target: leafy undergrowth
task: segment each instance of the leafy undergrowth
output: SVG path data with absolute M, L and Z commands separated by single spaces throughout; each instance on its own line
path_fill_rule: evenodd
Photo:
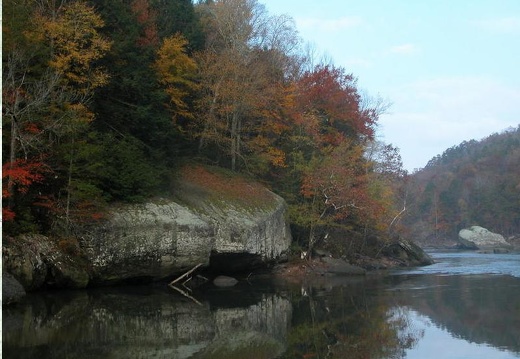
M 262 210 L 272 208 L 276 201 L 274 194 L 260 184 L 230 171 L 221 168 L 198 165 L 189 165 L 183 167 L 179 173 L 179 179 L 176 184 L 174 191 L 183 201 L 193 203 L 203 201 L 210 201 L 214 204 L 227 205 L 249 209 L 257 209 Z

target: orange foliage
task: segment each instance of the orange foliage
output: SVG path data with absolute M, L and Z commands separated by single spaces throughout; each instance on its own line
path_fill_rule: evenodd
M 150 9 L 149 0 L 134 0 L 131 5 L 131 9 L 137 17 L 137 22 L 145 27 L 143 30 L 144 34 L 137 39 L 137 45 L 142 46 L 157 46 L 159 42 L 159 39 L 156 22 L 156 12 Z
M 154 67 L 158 75 L 160 83 L 166 87 L 166 91 L 170 98 L 171 106 L 176 116 L 191 118 L 193 117 L 191 110 L 185 100 L 198 88 L 196 82 L 194 81 L 197 68 L 195 61 L 187 55 L 186 49 L 188 42 L 182 35 L 178 34 L 165 39 L 160 47 L 157 51 L 157 58 L 154 63 Z

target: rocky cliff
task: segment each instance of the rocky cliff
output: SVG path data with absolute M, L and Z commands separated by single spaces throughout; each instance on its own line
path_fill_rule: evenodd
M 116 209 L 109 220 L 81 238 L 81 245 L 92 265 L 94 282 L 102 283 L 141 278 L 158 279 L 165 278 L 184 271 L 200 263 L 206 266 L 212 265 L 216 271 L 231 271 L 250 270 L 257 266 L 283 259 L 291 241 L 290 232 L 285 218 L 286 206 L 284 201 L 279 197 L 271 193 L 272 204 L 271 208 L 251 208 L 247 210 L 230 203 L 222 203 L 216 207 L 208 200 L 203 202 L 204 207 L 189 208 L 171 200 L 162 200 L 141 205 L 129 205 Z
M 291 235 L 286 217 L 287 205 L 283 199 L 260 185 L 229 173 L 198 167 L 190 167 L 182 170 L 175 182 L 171 198 L 156 199 L 142 204 L 130 204 L 114 206 L 109 210 L 104 221 L 78 231 L 77 238 L 65 240 L 54 240 L 41 236 L 28 236 L 3 242 L 4 269 L 18 279 L 26 289 L 35 289 L 43 286 L 66 287 L 84 287 L 90 284 L 108 284 L 131 280 L 156 280 L 172 277 L 199 264 L 219 272 L 246 271 L 285 259 L 291 240 Z

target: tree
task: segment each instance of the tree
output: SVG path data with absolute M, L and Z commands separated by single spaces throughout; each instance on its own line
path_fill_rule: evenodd
M 110 48 L 111 43 L 100 34 L 98 30 L 105 24 L 93 7 L 79 1 L 75 1 L 64 5 L 59 9 L 56 17 L 49 17 L 44 14 L 37 15 L 45 36 L 51 44 L 51 60 L 48 65 L 61 76 L 63 89 L 68 95 L 68 99 L 62 103 L 62 112 L 66 120 L 59 131 L 53 131 L 57 137 L 68 138 L 70 142 L 67 167 L 67 178 L 65 208 L 65 221 L 68 228 L 71 221 L 70 216 L 73 187 L 74 165 L 77 138 L 87 127 L 94 117 L 93 113 L 87 108 L 95 89 L 106 84 L 108 80 L 108 75 L 104 69 L 96 65 L 96 61 L 102 58 Z
M 280 172 L 282 182 L 293 183 L 291 188 L 285 187 L 289 192 L 300 191 L 300 196 L 291 196 L 292 219 L 306 234 L 306 242 L 310 250 L 319 241 L 327 236 L 331 228 L 347 228 L 364 227 L 361 218 L 372 217 L 372 210 L 376 209 L 375 203 L 370 196 L 368 185 L 367 161 L 364 157 L 364 146 L 366 141 L 371 138 L 377 117 L 368 116 L 377 112 L 363 112 L 354 77 L 345 73 L 344 69 L 320 64 L 311 71 L 305 71 L 294 85 L 292 107 L 289 113 L 291 120 L 290 128 L 284 138 L 283 150 L 287 158 L 287 168 Z
M 330 153 L 313 157 L 309 165 L 305 170 L 303 175 L 301 192 L 305 202 L 304 207 L 311 205 L 307 213 L 309 230 L 308 250 L 311 254 L 314 244 L 319 241 L 316 231 L 319 226 L 333 226 L 337 223 L 344 223 L 350 216 L 356 216 L 356 212 L 366 213 L 367 200 L 366 179 L 363 169 L 362 158 L 362 147 L 354 145 L 350 140 L 345 140 L 340 144 L 332 148 Z
M 15 200 L 14 191 L 15 175 L 24 171 L 16 170 L 21 158 L 29 165 L 24 168 L 34 169 L 37 163 L 53 172 L 55 177 L 63 170 L 61 160 L 54 156 L 63 143 L 72 142 L 91 120 L 92 114 L 87 108 L 90 97 L 94 89 L 106 83 L 107 74 L 95 64 L 109 48 L 110 43 L 99 35 L 97 30 L 103 23 L 92 7 L 82 2 L 50 2 L 42 1 L 28 4 L 26 27 L 12 27 L 19 32 L 9 34 L 8 44 L 12 44 L 4 57 L 3 97 L 5 105 L 3 111 L 10 123 L 9 158 L 7 182 L 7 191 L 9 195 L 9 207 L 11 211 Z M 66 172 L 70 184 L 72 174 L 71 169 L 73 156 L 70 157 Z M 70 191 L 67 191 L 66 213 L 68 217 L 70 201 Z M 19 4 L 9 2 L 8 9 L 15 9 Z M 22 40 L 17 43 L 11 40 L 15 38 Z M 38 181 L 31 182 L 43 182 L 42 178 L 38 177 Z M 36 176 L 27 173 L 28 178 Z
M 278 85 L 284 76 L 286 55 L 283 51 L 290 49 L 297 42 L 291 22 L 284 18 L 269 17 L 262 6 L 253 0 L 224 0 L 202 5 L 198 8 L 206 34 L 206 50 L 198 55 L 202 93 L 198 108 L 201 121 L 199 133 L 200 150 L 209 145 L 216 145 L 229 161 L 230 168 L 237 170 L 239 160 L 245 161 L 249 146 L 262 141 L 255 135 L 261 132 L 260 126 L 262 121 L 269 121 L 269 106 L 275 106 L 283 97 L 279 91 L 284 87 Z M 270 30 L 271 24 L 276 24 L 276 28 L 281 30 L 280 34 L 288 34 L 287 38 L 282 36 L 278 37 Z
M 187 41 L 183 36 L 178 34 L 163 40 L 163 43 L 157 52 L 157 58 L 153 66 L 157 71 L 160 83 L 166 86 L 166 91 L 170 97 L 172 109 L 174 113 L 174 117 L 181 116 L 187 118 L 193 118 L 193 113 L 186 102 L 186 98 L 194 93 L 197 88 L 195 80 L 197 66 L 194 60 L 186 54 Z

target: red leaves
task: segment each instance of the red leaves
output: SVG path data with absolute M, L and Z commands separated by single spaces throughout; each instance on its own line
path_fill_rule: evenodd
M 2 220 L 5 222 L 13 221 L 15 217 L 15 214 L 11 209 L 7 208 L 2 208 Z
M 41 182 L 44 178 L 43 174 L 49 170 L 42 162 L 33 162 L 26 160 L 20 159 L 13 162 L 9 162 L 2 165 L 2 178 L 8 178 L 9 182 L 15 185 L 18 192 L 23 194 L 27 192 L 32 183 L 37 182 Z M 10 197 L 7 188 L 3 188 L 2 197 L 5 198 Z
M 159 42 L 159 39 L 156 22 L 156 12 L 150 9 L 149 0 L 134 0 L 131 5 L 132 12 L 137 16 L 137 22 L 143 26 L 143 33 L 141 37 L 136 41 L 139 46 L 157 46 Z
M 19 159 L 14 162 L 9 162 L 2 165 L 2 179 L 7 179 L 7 181 L 3 181 L 2 194 L 2 198 L 8 198 L 13 195 L 15 191 L 21 194 L 26 194 L 33 183 L 40 182 L 44 179 L 44 173 L 48 172 L 48 168 L 40 162 L 33 162 L 26 160 Z M 12 221 L 15 217 L 15 212 L 10 207 L 6 207 L 2 209 L 3 221 Z
M 297 111 L 300 115 L 296 115 L 295 122 L 304 125 L 310 133 L 314 133 L 319 141 L 323 143 L 338 144 L 338 135 L 349 137 L 359 135 L 373 137 L 373 119 L 369 112 L 362 111 L 360 107 L 360 97 L 357 92 L 356 81 L 352 74 L 345 74 L 345 69 L 327 65 L 319 65 L 311 72 L 306 72 L 297 83 L 296 100 Z M 320 136 L 324 131 L 327 136 Z

